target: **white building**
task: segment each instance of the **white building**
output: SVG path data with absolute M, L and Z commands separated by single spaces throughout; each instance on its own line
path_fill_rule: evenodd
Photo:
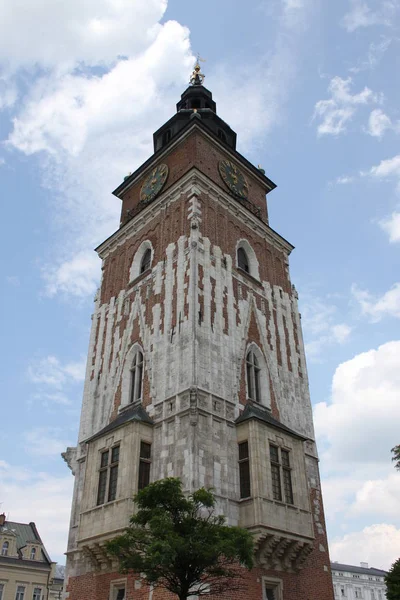
M 356 600 L 360 599 L 365 600 L 386 600 L 386 587 L 384 579 L 386 574 L 386 571 L 369 567 L 368 563 L 361 562 L 359 566 L 347 565 L 336 562 L 332 562 L 331 567 L 334 592 L 336 599 Z

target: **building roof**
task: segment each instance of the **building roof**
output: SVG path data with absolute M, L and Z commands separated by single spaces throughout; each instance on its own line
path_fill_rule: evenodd
M 54 578 L 57 579 L 63 580 L 65 577 L 65 569 L 66 569 L 65 565 L 61 565 L 57 564 L 55 567 L 55 573 Z
M 0 533 L 11 533 L 16 536 L 16 541 L 17 549 L 19 550 L 26 546 L 27 544 L 32 543 L 40 544 L 44 560 L 50 563 L 52 562 L 44 546 L 34 522 L 28 524 L 9 521 L 7 520 L 2 527 L 0 525 Z
M 150 425 L 155 424 L 141 404 L 135 404 L 130 407 L 122 411 L 119 416 L 106 426 L 98 432 L 86 440 L 86 444 L 87 443 L 127 423 L 133 421 L 137 421 L 146 423 Z
M 273 417 L 272 416 L 269 410 L 263 407 L 259 407 L 249 403 L 246 406 L 243 412 L 236 420 L 236 424 L 252 419 L 256 419 L 266 423 L 277 429 L 281 430 L 305 442 L 308 438 L 291 429 L 280 422 Z
M 387 573 L 386 571 L 370 567 L 365 567 L 349 565 L 336 562 L 331 562 L 331 569 L 337 571 L 345 571 L 353 573 L 371 575 L 384 577 Z

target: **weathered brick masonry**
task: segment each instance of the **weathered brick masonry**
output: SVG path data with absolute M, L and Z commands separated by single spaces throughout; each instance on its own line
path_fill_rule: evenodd
M 76 477 L 67 560 L 67 595 L 70 600 L 116 600 L 125 589 L 125 598 L 140 600 L 166 600 L 172 597 L 165 592 L 150 589 L 139 576 L 121 576 L 105 550 L 103 543 L 125 528 L 134 509 L 132 498 L 137 491 L 141 442 L 151 445 L 150 480 L 178 475 L 188 493 L 203 485 L 213 487 L 218 499 L 218 510 L 225 514 L 229 523 L 248 527 L 255 534 L 257 567 L 246 576 L 245 589 L 218 597 L 224 599 L 333 600 L 333 593 L 303 341 L 296 292 L 290 281 L 288 261 L 292 246 L 269 227 L 265 196 L 275 185 L 235 151 L 234 143 L 226 141 L 233 132 L 203 103 L 212 96 L 201 86 L 192 86 L 182 95 L 186 108 L 179 111 L 168 136 L 162 127 L 154 136 L 160 149 L 114 192 L 122 199 L 121 228 L 96 249 L 103 262 L 101 286 L 95 300 L 78 444 L 65 455 Z M 99 493 L 101 461 L 114 447 L 119 449 L 118 480 L 112 493 L 109 469 L 103 495 Z M 248 442 L 251 496 L 243 497 L 238 464 L 238 443 Z M 221 178 L 221 160 L 238 169 L 231 181 L 246 180 L 246 198 L 239 198 Z M 271 445 L 290 460 L 291 498 L 283 463 L 279 465 L 280 483 L 273 485 Z M 141 200 L 142 185 L 158 185 L 156 166 L 168 166 L 168 176 L 150 202 Z M 245 253 L 249 268 L 239 265 L 239 248 Z M 250 377 L 257 377 L 257 390 L 251 388 Z M 194 96 L 199 108 L 189 108 Z M 249 367 L 251 356 L 257 367 Z M 144 269 L 145 256 L 151 256 Z

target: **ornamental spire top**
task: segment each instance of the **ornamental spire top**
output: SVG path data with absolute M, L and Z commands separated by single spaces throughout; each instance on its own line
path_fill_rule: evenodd
M 193 85 L 202 85 L 205 78 L 205 74 L 201 73 L 201 68 L 199 62 L 200 61 L 205 62 L 203 61 L 205 60 L 200 58 L 199 54 L 198 54 L 196 59 L 196 63 L 195 64 L 194 69 L 190 78 L 190 84 Z

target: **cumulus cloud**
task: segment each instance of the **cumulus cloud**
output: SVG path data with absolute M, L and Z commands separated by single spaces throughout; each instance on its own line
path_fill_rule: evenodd
M 389 569 L 391 565 L 398 557 L 400 545 L 400 529 L 391 524 L 381 523 L 366 527 L 361 531 L 352 532 L 341 537 L 334 538 L 330 544 L 330 551 L 331 559 L 342 563 L 349 564 L 358 565 L 361 560 L 369 563 L 369 566 L 385 570 Z
M 400 318 L 400 283 L 395 283 L 392 288 L 379 297 L 373 295 L 369 292 L 361 289 L 354 285 L 352 287 L 352 295 L 357 302 L 361 310 L 362 314 L 370 318 L 372 322 L 378 322 L 384 317 L 388 316 L 398 318 Z
M 73 478 L 69 472 L 63 477 L 54 476 L 49 473 L 21 468 L 17 465 L 10 465 L 4 461 L 0 461 L 0 478 L 2 483 L 1 496 L 2 508 L 5 512 L 9 520 L 26 523 L 34 521 L 46 547 L 52 559 L 65 563 L 64 553 L 67 545 L 67 537 L 73 486 Z
M 357 28 L 368 27 L 378 25 L 392 26 L 394 20 L 399 9 L 399 5 L 397 0 L 383 0 L 375 3 L 376 8 L 375 10 L 370 7 L 373 2 L 368 3 L 362 0 L 350 0 L 350 11 L 342 18 L 342 26 L 349 32 L 354 32 Z
M 400 406 L 398 399 L 400 392 L 400 370 L 397 365 L 400 352 L 400 341 L 392 341 L 360 354 L 338 366 L 333 377 L 331 398 L 330 402 L 322 402 L 315 405 L 314 416 L 316 431 L 324 448 L 325 466 L 348 470 L 353 463 L 358 465 L 376 463 L 390 464 L 390 450 L 398 441 L 398 423 L 400 419 Z M 388 421 L 387 415 L 392 416 Z
M 386 130 L 397 129 L 397 125 L 393 125 L 391 119 L 380 109 L 375 109 L 370 113 L 368 124 L 367 131 L 371 136 L 376 137 L 382 137 Z
M 400 213 L 395 211 L 390 215 L 390 216 L 380 221 L 379 224 L 384 231 L 389 235 L 389 240 L 391 243 L 400 242 Z
M 318 135 L 337 135 L 346 132 L 348 123 L 352 120 L 359 106 L 380 102 L 381 98 L 380 95 L 373 92 L 366 86 L 360 93 L 351 94 L 352 78 L 344 79 L 336 75 L 331 81 L 328 88 L 332 98 L 318 101 L 315 105 L 313 119 L 320 121 L 317 128 Z

